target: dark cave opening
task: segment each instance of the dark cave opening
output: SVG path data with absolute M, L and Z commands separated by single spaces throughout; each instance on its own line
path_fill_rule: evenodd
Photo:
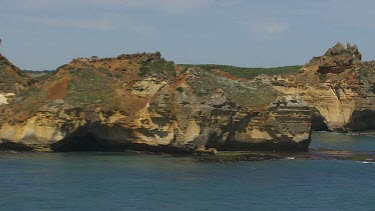
M 16 143 L 6 140 L 0 140 L 0 150 L 8 150 L 25 151 L 32 151 L 32 148 L 24 144 L 20 143 Z
M 184 154 L 188 154 L 192 153 L 191 151 L 182 149 L 175 147 L 167 145 L 166 146 L 162 145 L 157 146 L 153 146 L 141 143 L 132 143 L 126 140 L 122 141 L 115 141 L 100 139 L 92 134 L 86 134 L 88 135 L 78 137 L 78 136 L 67 139 L 62 140 L 52 145 L 52 150 L 56 152 L 123 152 L 128 150 L 135 151 L 140 151 L 158 153 L 169 153 Z
M 51 147 L 53 151 L 65 152 L 78 151 L 123 151 L 125 147 L 120 145 L 121 144 L 112 144 L 109 142 L 98 138 L 98 137 L 91 133 L 87 133 L 87 134 L 80 136 L 71 136 L 52 145 L 52 147 Z
M 375 111 L 369 110 L 365 109 L 367 110 L 358 110 L 353 112 L 352 115 L 350 122 L 345 126 L 349 129 L 348 130 L 355 132 L 364 131 L 375 130 Z
M 129 132 L 127 129 L 116 126 L 108 126 L 96 123 L 92 123 L 78 128 L 68 136 L 58 142 L 53 144 L 51 147 L 53 151 L 67 152 L 72 151 L 122 151 L 126 148 L 126 144 L 128 143 Z M 121 136 L 121 139 L 117 138 Z
M 142 143 L 133 142 L 132 130 L 118 126 L 109 126 L 97 124 L 90 124 L 79 128 L 75 131 L 69 136 L 62 140 L 52 145 L 51 149 L 56 152 L 84 152 L 88 151 L 99 152 L 122 152 L 127 150 L 142 151 L 161 153 L 161 152 L 176 153 L 192 153 L 187 149 L 182 149 L 174 146 L 168 145 L 160 145 L 154 146 Z M 136 131 L 140 132 L 144 135 L 150 136 L 154 134 L 149 131 L 141 128 Z
M 326 123 L 326 121 L 324 117 L 322 116 L 318 110 L 314 110 L 313 113 L 311 120 L 312 124 L 311 129 L 314 131 L 329 131 L 329 129 Z

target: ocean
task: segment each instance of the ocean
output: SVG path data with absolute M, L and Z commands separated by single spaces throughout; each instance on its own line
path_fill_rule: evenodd
M 0 152 L 0 210 L 161 210 L 323 210 L 375 210 L 375 163 L 333 159 L 297 159 L 271 160 L 255 162 L 200 162 L 190 157 L 179 157 L 132 152 L 116 153 L 87 152 L 78 153 Z M 349 135 L 326 133 L 314 133 L 311 150 L 328 149 L 375 153 L 375 137 Z

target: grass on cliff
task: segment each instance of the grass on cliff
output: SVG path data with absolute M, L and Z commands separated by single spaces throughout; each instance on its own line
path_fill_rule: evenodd
M 55 71 L 30 71 L 26 70 L 26 72 L 30 75 L 32 79 L 38 81 L 42 82 L 45 81 L 54 74 Z
M 195 94 L 202 97 L 210 97 L 219 90 L 221 90 L 234 102 L 238 104 L 252 107 L 264 105 L 271 103 L 279 96 L 284 95 L 271 87 L 271 85 L 260 82 L 248 81 L 240 81 L 234 80 L 216 75 L 207 71 L 199 74 L 199 78 L 194 79 L 188 81 L 193 89 Z
M 182 73 L 186 72 L 188 68 L 195 67 L 199 67 L 208 71 L 210 71 L 214 69 L 218 69 L 225 72 L 229 73 L 237 77 L 242 78 L 249 79 L 253 79 L 257 76 L 261 74 L 270 75 L 274 75 L 289 74 L 298 73 L 299 70 L 302 66 L 297 65 L 293 66 L 274 67 L 272 68 L 251 68 L 239 67 L 224 65 L 204 64 L 200 65 L 186 64 L 181 64 L 182 68 Z
M 116 85 L 108 70 L 104 69 L 97 69 L 89 67 L 85 67 L 81 68 L 70 68 L 68 74 L 70 79 L 67 83 L 68 88 L 66 96 L 62 98 L 63 102 L 69 103 L 71 106 L 78 107 L 83 107 L 99 105 L 105 107 L 109 106 L 116 109 L 119 104 L 118 98 L 116 98 L 115 91 Z M 22 92 L 10 103 L 10 107 L 14 108 L 15 114 L 20 113 L 26 117 L 35 113 L 41 109 L 44 106 L 52 105 L 54 101 L 49 95 L 50 90 L 45 88 L 51 86 L 56 83 L 63 81 L 67 77 L 66 73 L 62 75 L 56 75 L 52 76 L 46 81 L 43 87 L 32 86 Z M 22 117 L 14 119 L 22 119 Z
M 360 68 L 358 71 L 358 75 L 365 78 L 370 77 L 368 76 L 372 73 L 366 68 Z
M 68 84 L 68 88 L 69 92 L 65 98 L 68 102 L 75 106 L 78 106 L 90 104 L 110 104 L 114 105 L 116 104 L 115 100 L 112 96 L 114 91 L 113 88 L 114 82 L 109 71 L 105 69 L 96 69 L 88 67 L 87 68 L 71 69 L 70 74 L 72 77 Z
M 11 117 L 15 120 L 19 120 L 25 118 L 29 115 L 31 115 L 37 112 L 40 108 L 42 106 L 47 102 L 47 94 L 45 90 L 37 88 L 38 87 L 32 86 L 26 90 L 17 95 L 15 99 L 10 102 L 9 107 L 13 108 L 14 115 Z
M 5 62 L 0 60 L 0 90 L 4 92 L 15 92 L 16 90 L 17 85 L 16 84 L 22 85 L 26 85 L 27 84 L 29 80 L 29 76 L 24 72 L 18 68 L 13 65 L 5 63 Z
M 160 74 L 164 73 L 165 74 L 176 75 L 176 71 L 173 62 L 166 61 L 166 60 L 162 58 L 163 59 L 154 60 L 143 62 L 141 64 L 140 72 L 140 76 L 145 76 L 151 73 Z

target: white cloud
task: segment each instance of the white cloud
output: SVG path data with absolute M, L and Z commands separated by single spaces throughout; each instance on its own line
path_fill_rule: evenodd
M 103 30 L 109 30 L 114 29 L 114 27 L 111 21 L 107 20 L 97 19 L 75 19 L 53 18 L 48 17 L 32 16 L 26 16 L 18 15 L 20 16 L 12 15 L 2 15 L 0 16 L 4 16 L 19 20 L 25 22 L 38 25 L 42 25 L 54 27 L 76 28 L 82 29 Z

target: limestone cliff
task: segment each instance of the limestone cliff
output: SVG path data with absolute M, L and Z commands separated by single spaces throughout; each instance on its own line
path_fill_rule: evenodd
M 16 96 L 8 105 L 0 105 L 1 116 L 0 123 L 0 148 L 21 148 L 35 150 L 73 151 L 80 150 L 108 150 L 113 151 L 129 149 L 155 151 L 200 152 L 214 148 L 221 150 L 307 150 L 310 141 L 311 109 L 305 101 L 297 95 L 288 95 L 274 89 L 270 81 L 240 79 L 220 70 L 207 71 L 199 67 L 184 68 L 162 59 L 160 53 L 150 54 L 145 53 L 100 59 L 97 57 L 76 59 L 60 68 L 46 80 L 29 88 Z
M 308 63 L 302 67 L 299 74 L 284 76 L 278 76 L 272 77 L 274 88 L 286 94 L 297 95 L 301 97 L 307 102 L 314 113 L 313 117 L 313 129 L 320 130 L 340 131 L 349 132 L 359 132 L 375 130 L 375 123 L 374 119 L 375 115 L 375 88 L 375 62 L 361 62 L 361 55 L 356 46 L 351 46 L 349 43 L 346 48 L 340 43 L 331 48 L 322 57 L 315 57 Z

